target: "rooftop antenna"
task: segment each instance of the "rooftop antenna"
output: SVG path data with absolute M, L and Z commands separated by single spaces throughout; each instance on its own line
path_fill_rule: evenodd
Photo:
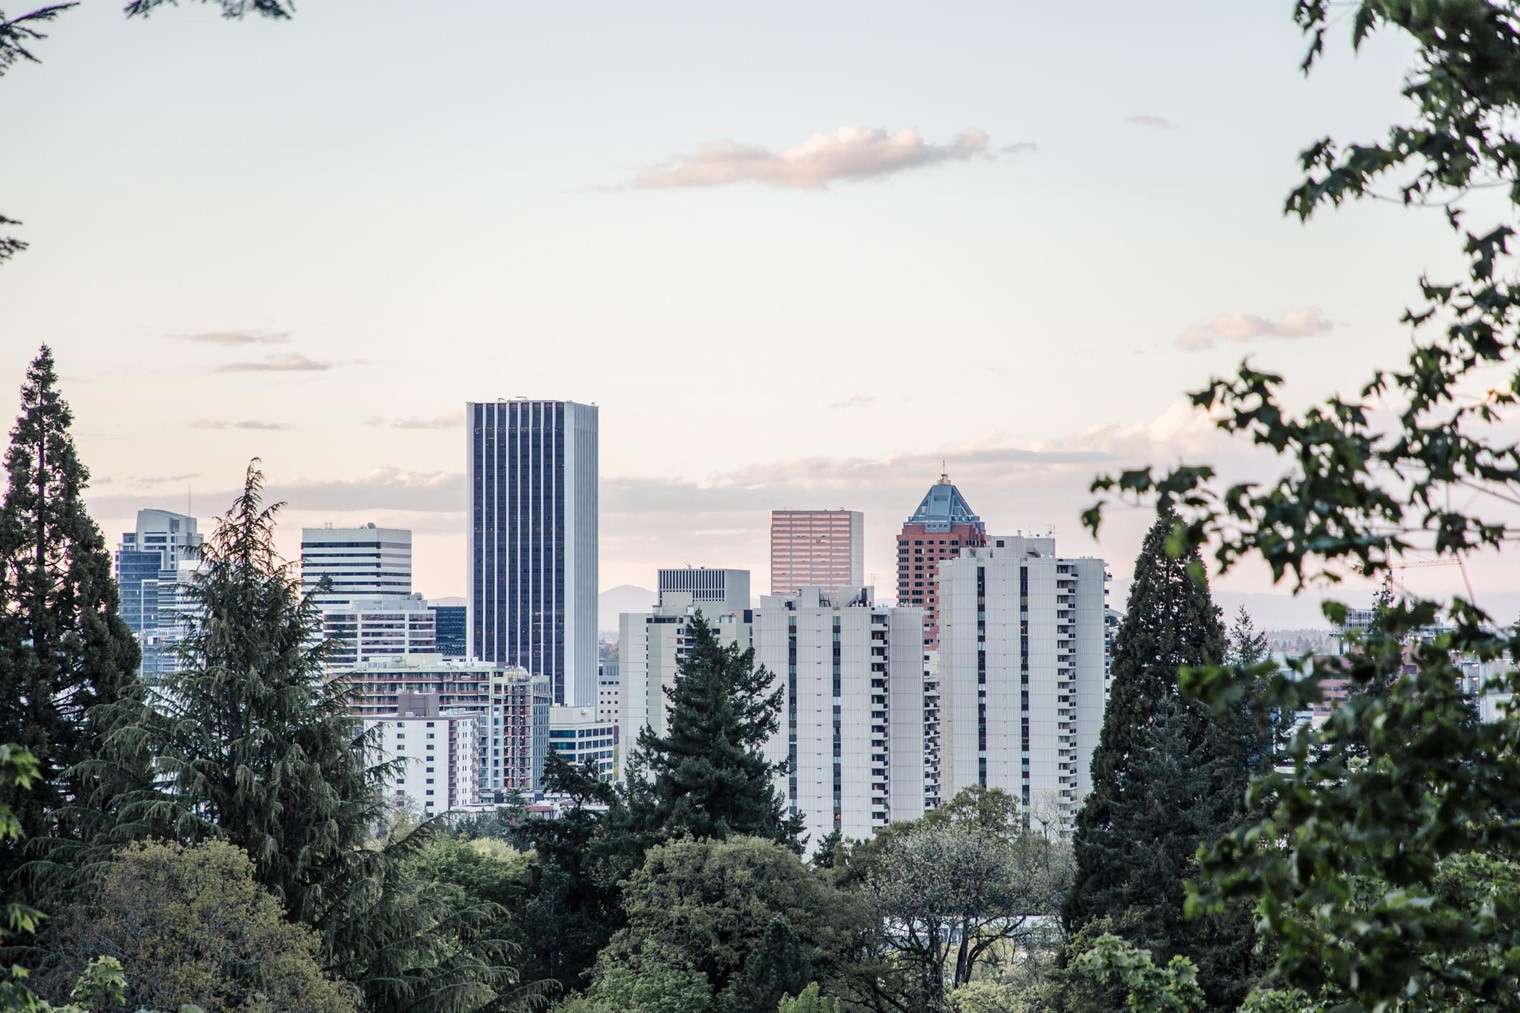
M 946 460 L 942 458 L 942 470 L 940 478 L 940 484 L 949 484 L 946 462 Z

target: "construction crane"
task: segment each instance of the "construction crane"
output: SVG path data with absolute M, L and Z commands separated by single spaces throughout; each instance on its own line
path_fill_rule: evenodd
M 1465 566 L 1461 558 L 1453 556 L 1434 559 L 1418 559 L 1406 562 L 1391 563 L 1389 570 L 1385 572 L 1384 585 L 1391 590 L 1393 585 L 1393 570 L 1400 570 L 1455 566 L 1458 567 L 1470 602 L 1475 600 L 1474 591 Z M 1407 593 L 1408 589 L 1400 579 L 1400 587 Z

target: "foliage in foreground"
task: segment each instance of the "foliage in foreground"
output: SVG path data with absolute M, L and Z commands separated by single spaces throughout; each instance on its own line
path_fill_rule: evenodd
M 1517 536 L 1511 506 L 1520 499 L 1520 455 L 1507 417 L 1520 399 L 1520 295 L 1512 246 L 1520 197 L 1520 29 L 1512 4 L 1482 0 L 1433 0 L 1429 2 L 1299 0 L 1295 17 L 1310 39 L 1305 71 L 1324 58 L 1328 33 L 1341 25 L 1357 49 L 1374 33 L 1396 33 L 1416 54 L 1403 88 L 1408 116 L 1382 139 L 1345 145 L 1326 137 L 1302 152 L 1303 183 L 1288 198 L 1287 211 L 1304 219 L 1346 201 L 1387 197 L 1443 216 L 1466 263 L 1463 276 L 1420 279 L 1418 300 L 1403 316 L 1414 341 L 1404 364 L 1374 371 L 1360 390 L 1296 412 L 1281 399 L 1282 378 L 1244 364 L 1234 376 L 1214 379 L 1191 399 L 1221 429 L 1277 458 L 1278 477 L 1221 487 L 1209 466 L 1133 471 L 1097 481 L 1098 493 L 1152 496 L 1180 513 L 1171 540 L 1185 552 L 1209 546 L 1222 572 L 1252 558 L 1293 587 L 1389 574 L 1408 550 L 1449 558 L 1505 546 Z M 1251 819 L 1204 854 L 1196 904 L 1212 911 L 1233 903 L 1256 904 L 1270 949 L 1273 1002 L 1294 993 L 1342 1011 L 1494 1009 L 1512 1006 L 1520 945 L 1520 896 L 1512 870 L 1520 855 L 1520 721 L 1480 719 L 1460 682 L 1459 656 L 1486 668 L 1488 691 L 1520 691 L 1520 641 L 1466 597 L 1455 598 L 1447 616 L 1450 632 L 1411 647 L 1438 617 L 1434 604 L 1408 600 L 1386 605 L 1359 649 L 1339 658 L 1304 658 L 1265 686 L 1228 668 L 1211 666 L 1189 672 L 1183 687 L 1224 714 L 1248 706 L 1290 714 L 1323 702 L 1326 682 L 1349 679 L 1353 692 L 1322 726 L 1297 729 L 1286 747 L 1287 770 L 1260 776 L 1251 789 Z M 1344 607 L 1330 605 L 1328 619 L 1344 620 Z M 1085 517 L 1096 529 L 1103 503 Z

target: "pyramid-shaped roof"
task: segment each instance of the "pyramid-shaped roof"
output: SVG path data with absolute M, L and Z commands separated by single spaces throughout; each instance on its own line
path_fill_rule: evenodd
M 985 533 L 985 527 L 980 519 L 972 510 L 964 497 L 943 473 L 939 481 L 932 485 L 907 523 L 911 525 L 922 525 L 928 532 L 945 532 L 958 525 L 972 525 Z

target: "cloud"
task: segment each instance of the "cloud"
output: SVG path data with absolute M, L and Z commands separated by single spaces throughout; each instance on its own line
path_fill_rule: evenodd
M 1278 321 L 1251 314 L 1219 316 L 1203 324 L 1188 328 L 1175 340 L 1178 346 L 1189 351 L 1213 348 L 1220 342 L 1245 343 L 1265 339 L 1299 339 L 1323 333 L 1332 329 L 1333 325 L 1316 307 L 1287 313 Z
M 266 355 L 262 360 L 226 363 L 216 368 L 216 372 L 274 372 L 297 371 L 325 371 L 333 368 L 337 363 L 310 359 L 302 354 Z
M 997 157 L 1035 148 L 1029 141 L 992 150 L 988 132 L 972 128 L 963 131 L 946 144 L 926 143 L 914 129 L 904 129 L 891 133 L 879 128 L 843 127 L 830 134 L 819 134 L 798 145 L 777 151 L 725 139 L 705 141 L 695 152 L 674 155 L 664 163 L 639 170 L 630 185 L 637 188 L 705 187 L 750 182 L 786 188 L 825 189 L 831 182 L 872 179 L 936 164 Z
M 448 513 L 461 511 L 465 503 L 465 484 L 463 474 L 456 472 L 414 472 L 392 467 L 381 467 L 356 478 L 282 481 L 272 477 L 265 489 L 265 502 L 284 501 L 292 512 L 312 511 L 334 513 L 355 512 L 409 511 L 420 513 Z M 177 500 L 167 496 L 150 497 L 113 494 L 89 499 L 91 512 L 103 517 L 126 516 L 141 508 L 159 506 L 174 508 Z M 214 513 L 224 510 L 241 491 L 229 489 L 196 492 L 196 503 L 208 505 L 202 509 Z
M 269 431 L 281 431 L 290 429 L 288 424 L 255 420 L 240 420 L 234 421 L 197 419 L 191 423 L 192 428 L 214 430 L 226 430 L 231 429 Z
M 874 395 L 856 394 L 841 401 L 829 404 L 828 408 L 835 409 L 866 408 L 876 403 L 877 399 Z
M 167 483 L 182 483 L 199 477 L 199 473 L 184 473 L 175 475 L 136 477 L 129 480 L 134 487 L 144 488 Z
M 178 339 L 198 343 L 225 346 L 234 346 L 254 344 L 284 344 L 290 337 L 289 332 L 220 331 L 178 335 Z
M 1135 114 L 1125 118 L 1124 123 L 1159 130 L 1171 130 L 1176 128 L 1176 124 L 1165 117 L 1152 114 Z
M 398 418 L 392 419 L 373 417 L 366 420 L 367 425 L 378 427 L 387 427 L 408 430 L 436 430 L 456 428 L 463 424 L 464 411 L 457 411 L 430 418 Z

